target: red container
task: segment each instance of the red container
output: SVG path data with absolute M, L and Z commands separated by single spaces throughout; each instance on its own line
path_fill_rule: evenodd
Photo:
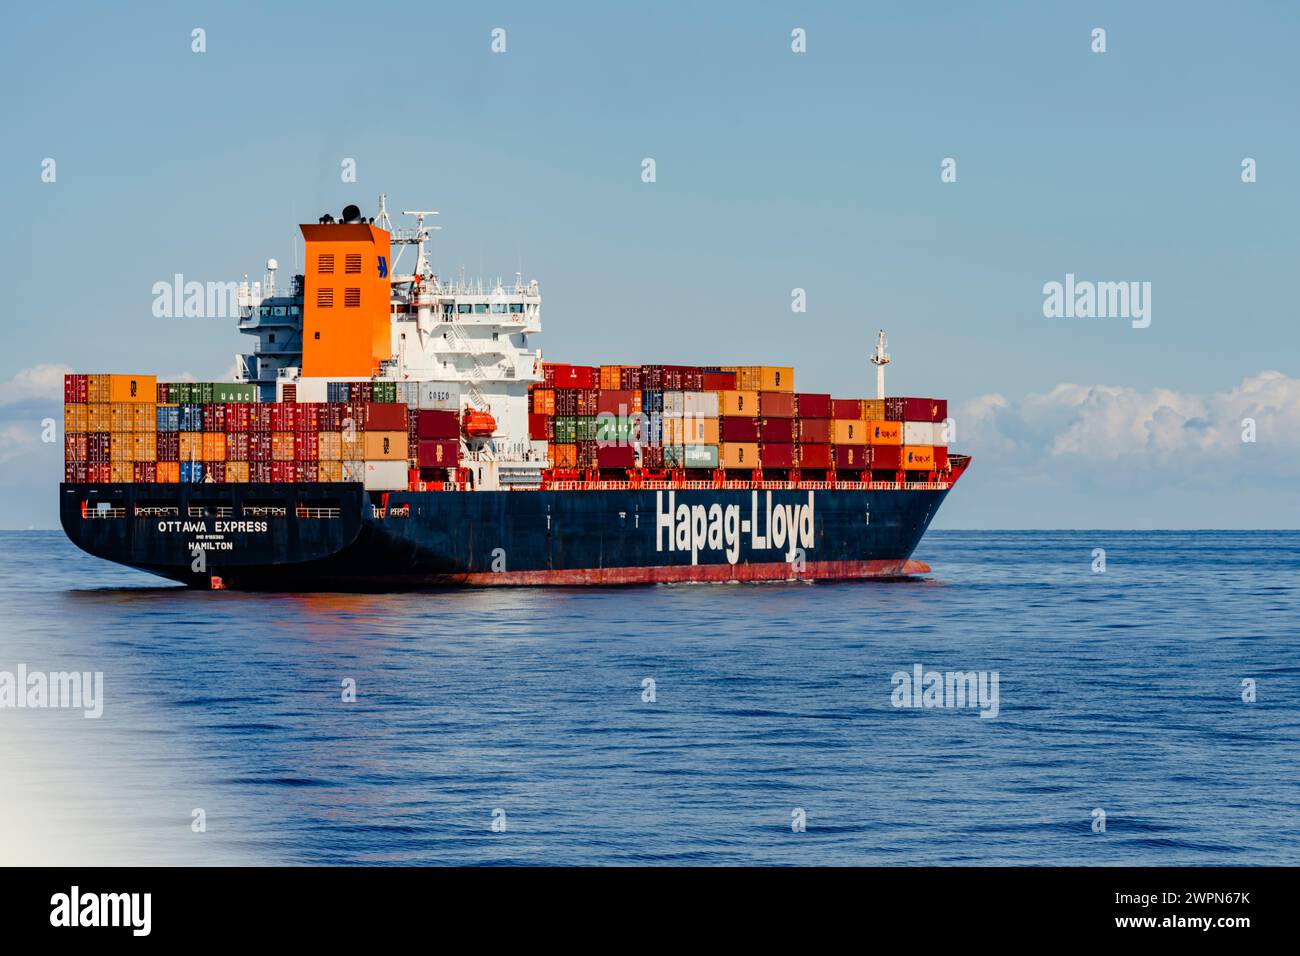
M 947 400 L 941 399 L 932 399 L 933 404 L 934 416 L 931 421 L 941 422 L 946 420 L 948 416 L 948 405 Z
M 759 413 L 761 418 L 795 418 L 795 397 L 793 393 L 785 392 L 759 392 Z
M 253 462 L 271 462 L 273 458 L 273 449 L 272 432 L 254 432 L 249 434 L 248 453 L 248 461 Z
M 209 403 L 203 405 L 202 418 L 203 431 L 213 433 L 225 431 L 226 411 L 226 405 L 221 403 Z
M 643 384 L 644 378 L 643 372 L 640 366 L 630 366 L 622 368 L 620 376 L 620 387 L 624 390 L 642 391 L 645 387 Z
M 934 451 L 935 471 L 942 471 L 948 467 L 948 449 L 943 446 L 935 446 Z
M 204 474 L 204 478 L 219 483 L 225 481 L 225 462 L 205 462 L 203 466 Z
M 357 404 L 363 404 L 368 403 L 372 400 L 373 390 L 371 382 L 353 382 L 348 384 L 348 396 L 349 402 Z
M 64 403 L 86 403 L 88 399 L 88 376 L 84 374 L 64 374 Z
M 174 462 L 179 460 L 179 432 L 157 432 L 156 443 L 156 460 Z
M 293 461 L 294 480 L 298 482 L 314 483 L 318 481 L 319 470 L 317 461 Z
M 596 405 L 596 413 L 605 413 L 613 415 L 624 416 L 632 414 L 634 410 L 634 393 L 630 390 L 599 390 Z
M 701 377 L 701 390 L 711 391 L 735 390 L 735 372 L 702 372 Z
M 577 389 L 577 415 L 582 416 L 591 416 L 596 414 L 600 391 L 597 389 Z
M 158 404 L 166 404 L 168 401 L 168 383 L 162 382 L 156 382 L 155 402 Z
M 294 461 L 274 461 L 269 463 L 271 470 L 271 481 L 278 483 L 292 483 L 295 479 Z
M 236 432 L 228 434 L 226 439 L 227 461 L 249 461 L 249 432 Z
M 633 447 L 629 445 L 610 445 L 597 448 L 597 458 L 598 466 L 602 468 L 635 468 L 635 456 Z
M 876 445 L 874 446 L 865 446 L 872 448 L 871 463 L 872 469 L 893 470 L 899 470 L 903 469 L 902 445 Z
M 863 416 L 862 399 L 833 399 L 831 418 L 838 420 L 862 420 Z
M 794 445 L 789 443 L 779 443 L 767 444 L 760 444 L 759 454 L 760 464 L 763 468 L 774 468 L 781 469 L 795 467 Z
M 552 376 L 548 384 L 553 383 L 556 388 L 595 388 L 598 383 L 598 369 L 592 367 L 557 364 L 548 368 L 553 369 Z
M 321 430 L 320 421 L 320 403 L 300 403 L 297 407 L 295 429 L 299 431 L 307 431 L 316 432 Z
M 249 424 L 249 407 L 247 403 L 228 403 L 225 408 L 224 430 L 228 435 L 238 432 L 247 432 Z
M 294 437 L 294 454 L 296 460 L 304 462 L 315 462 L 319 457 L 318 433 L 314 431 L 297 431 Z
M 837 445 L 832 447 L 832 457 L 837 471 L 859 471 L 871 466 L 873 446 L 857 445 Z
M 802 443 L 811 444 L 822 444 L 831 442 L 831 435 L 830 420 L 823 418 L 813 419 L 799 418 L 796 427 L 798 440 Z
M 570 417 L 577 415 L 578 401 L 578 391 L 574 389 L 563 389 L 557 388 L 554 393 L 555 401 L 555 415 Z
M 331 402 L 323 405 L 321 409 L 320 431 L 337 431 L 341 430 L 344 416 L 345 404 L 340 402 Z
M 87 444 L 87 459 L 90 464 L 94 465 L 111 464 L 110 452 L 111 442 L 109 433 L 105 432 L 88 433 Z M 167 434 L 179 435 L 174 432 Z
M 903 398 L 903 420 L 923 422 L 935 420 L 937 412 L 937 405 L 931 398 Z
M 584 440 L 576 443 L 577 449 L 577 466 L 580 468 L 592 468 L 597 467 L 598 461 L 598 443 L 593 440 Z
M 797 460 L 801 468 L 812 469 L 827 469 L 831 467 L 831 446 L 827 444 L 802 444 L 797 447 Z
M 87 437 L 85 433 L 65 433 L 65 461 L 87 461 L 88 449 Z
M 802 418 L 827 419 L 831 417 L 831 398 L 829 394 L 807 393 L 797 393 L 796 398 L 796 408 L 798 416 Z
M 646 469 L 660 469 L 664 466 L 663 449 L 661 445 L 643 445 L 641 451 L 641 457 L 642 467 Z
M 458 414 L 452 411 L 436 410 L 419 410 L 416 416 L 416 433 L 420 439 L 458 439 L 460 432 L 460 419 Z M 530 423 L 532 417 L 530 413 Z
M 250 405 L 250 430 L 264 432 L 270 432 L 272 428 L 275 405 L 271 403 Z
M 364 429 L 378 431 L 405 431 L 407 427 L 407 406 L 403 403 L 383 403 L 369 402 L 365 407 Z
M 417 460 L 421 468 L 456 467 L 458 463 L 459 447 L 459 440 L 449 439 L 439 439 L 431 440 L 421 439 L 419 443 Z
M 755 442 L 759 440 L 759 420 L 755 419 L 736 417 L 721 417 L 720 422 L 720 441 L 725 442 Z
M 268 461 L 249 462 L 249 482 L 268 483 L 273 480 L 272 469 L 272 463 Z
M 65 463 L 65 482 L 71 482 L 82 483 L 92 480 L 88 476 L 90 466 L 84 461 L 70 461 Z
M 286 432 L 294 430 L 297 418 L 296 404 L 288 402 L 277 402 L 272 405 L 271 422 L 271 431 Z
M 553 437 L 551 427 L 551 417 L 541 413 L 529 413 L 529 438 L 536 441 L 548 441 Z
M 794 430 L 795 418 L 765 418 L 762 422 L 760 429 L 760 439 L 766 443 L 792 443 L 794 439 Z

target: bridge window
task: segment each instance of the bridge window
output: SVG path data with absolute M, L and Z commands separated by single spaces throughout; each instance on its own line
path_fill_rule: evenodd
M 506 310 L 505 305 L 501 303 L 494 303 L 491 307 L 491 312 L 494 314 L 505 314 Z
M 457 305 L 457 312 L 460 314 L 468 314 L 472 312 L 473 306 L 467 303 L 462 303 Z
M 523 303 L 509 303 L 509 312 L 512 314 L 523 314 Z
M 473 310 L 474 314 L 488 314 L 488 306 L 484 303 L 478 303 L 473 305 Z

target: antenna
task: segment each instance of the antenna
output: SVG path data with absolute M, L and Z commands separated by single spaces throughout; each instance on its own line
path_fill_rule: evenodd
M 884 366 L 890 363 L 891 359 L 886 350 L 887 341 L 884 329 L 878 331 L 877 343 L 874 351 L 868 360 L 877 367 L 877 399 L 885 399 L 884 372 Z

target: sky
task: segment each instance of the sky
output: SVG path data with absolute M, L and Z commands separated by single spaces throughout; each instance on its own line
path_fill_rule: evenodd
M 949 528 L 1300 528 L 1300 345 L 1294 288 L 1300 185 L 1298 6 L 1287 3 L 709 3 L 597 4 L 209 3 L 108 5 L 76 2 L 14 8 L 0 42 L 1 166 L 10 226 L 0 234 L 0 274 L 9 295 L 0 360 L 0 528 L 56 527 L 62 448 L 41 427 L 58 412 L 65 369 L 224 378 L 245 342 L 232 319 L 155 318 L 152 286 L 177 274 L 204 282 L 260 277 L 266 258 L 302 263 L 296 225 L 355 202 L 370 216 L 382 191 L 391 209 L 438 209 L 434 270 L 540 280 L 546 360 L 582 363 L 791 364 L 798 389 L 851 397 L 874 394 L 874 369 L 865 362 L 878 327 L 889 333 L 888 393 L 948 398 L 959 449 L 975 458 L 934 525 Z M 1150 322 L 1044 315 L 1044 286 L 1070 274 L 1082 281 L 1150 283 Z M 805 290 L 806 312 L 792 312 L 792 290 Z M 356 182 L 343 182 L 344 161 L 355 161 Z M 1243 160 L 1254 159 L 1254 182 L 1243 182 Z

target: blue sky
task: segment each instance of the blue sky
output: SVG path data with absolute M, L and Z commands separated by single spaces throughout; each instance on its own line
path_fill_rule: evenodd
M 1293 4 L 643 4 L 151 4 L 69 4 L 13 10 L 0 49 L 6 147 L 0 154 L 11 226 L 0 237 L 8 299 L 0 371 L 0 527 L 53 526 L 61 450 L 38 442 L 57 367 L 222 377 L 243 344 L 229 319 L 154 319 L 151 286 L 179 272 L 202 281 L 257 277 L 267 256 L 292 264 L 297 223 L 388 192 L 391 207 L 441 209 L 435 267 L 493 276 L 521 271 L 542 283 L 546 358 L 579 362 L 790 363 L 803 389 L 869 395 L 874 379 L 864 360 L 877 326 L 890 332 L 889 392 L 949 397 L 961 447 L 977 459 L 938 520 L 945 527 L 1297 527 L 1300 391 L 1294 291 L 1300 146 L 1295 117 L 1297 10 Z M 1152 283 L 1152 322 L 1044 318 L 1042 286 L 1070 272 L 1084 279 Z M 1240 418 L 1258 420 L 1258 442 L 1240 442 Z M 790 312 L 794 287 L 807 290 L 807 314 Z M 342 159 L 357 160 L 358 182 L 340 182 Z M 1242 158 L 1257 160 L 1258 182 L 1241 182 Z M 939 181 L 944 157 L 957 160 L 957 182 Z M 790 51 L 793 28 L 807 30 L 807 53 Z M 193 28 L 206 30 L 207 53 L 190 52 Z M 657 182 L 640 181 L 642 158 L 655 158 Z M 489 50 L 494 27 L 506 29 L 506 53 Z M 1107 52 L 1090 51 L 1093 28 L 1106 29 Z M 57 160 L 57 182 L 40 181 L 45 157 Z

